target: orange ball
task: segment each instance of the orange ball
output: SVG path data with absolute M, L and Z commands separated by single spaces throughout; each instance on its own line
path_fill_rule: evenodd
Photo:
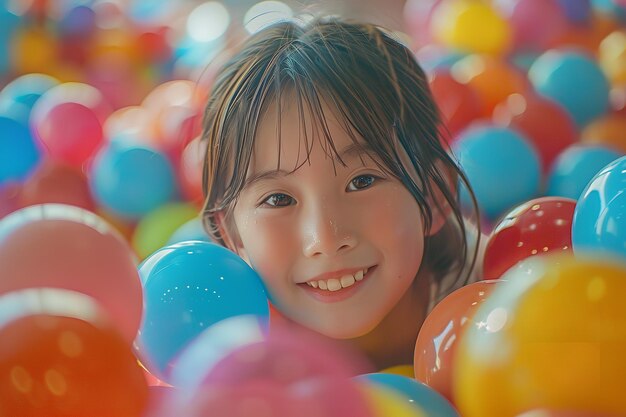
M 417 337 L 414 355 L 414 364 L 415 378 L 431 387 L 452 402 L 452 377 L 455 364 L 455 356 L 459 339 L 464 331 L 470 326 L 478 325 L 473 318 L 475 311 L 486 299 L 499 281 L 495 280 L 476 282 L 460 288 L 450 294 L 435 306 L 424 322 Z
M 454 79 L 471 87 L 477 94 L 482 105 L 481 110 L 482 117 L 490 118 L 496 105 L 503 101 L 510 95 L 516 93 L 524 94 L 529 88 L 529 83 L 524 74 L 503 60 L 485 55 L 469 55 L 456 62 L 451 68 L 451 72 Z
M 626 267 L 622 264 L 596 258 L 577 258 L 573 256 L 533 257 L 523 262 L 525 266 L 512 269 L 504 276 L 507 281 L 498 286 L 474 316 L 475 326 L 471 326 L 462 337 L 457 352 L 457 364 L 454 374 L 454 395 L 460 414 L 466 417 L 513 417 L 534 409 L 572 410 L 597 414 L 626 415 L 626 402 L 623 397 L 626 387 L 626 310 L 623 303 L 626 298 Z
M 93 300 L 82 294 L 61 290 L 35 289 L 6 294 L 0 298 L 0 408 L 2 415 L 17 417 L 45 416 L 50 417 L 73 417 L 80 416 L 103 417 L 141 417 L 146 406 L 148 393 L 146 381 L 127 343 L 113 326 L 109 324 Z
M 581 142 L 588 144 L 601 145 L 606 146 L 622 153 L 626 153 L 626 116 L 618 114 L 610 114 L 594 121 L 585 127 L 581 133 Z

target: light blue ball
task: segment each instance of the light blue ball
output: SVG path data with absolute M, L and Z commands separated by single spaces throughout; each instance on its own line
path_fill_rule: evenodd
M 30 110 L 38 99 L 47 91 L 53 87 L 59 85 L 59 81 L 56 78 L 43 74 L 34 73 L 20 76 L 16 78 L 5 86 L 0 92 L 0 100 L 6 100 L 24 105 Z
M 539 158 L 535 150 L 522 135 L 511 129 L 486 125 L 471 128 L 462 132 L 453 146 L 454 153 L 458 158 L 461 167 L 468 179 L 473 190 L 480 210 L 488 219 L 495 219 L 509 209 L 519 204 L 537 196 L 540 183 L 541 173 Z M 470 196 L 466 188 L 462 185 L 460 194 L 462 204 L 466 207 L 471 207 L 471 201 Z
M 202 221 L 199 217 L 197 217 L 186 222 L 182 225 L 172 234 L 167 243 L 168 245 L 185 241 L 196 240 L 209 242 L 210 239 L 203 226 Z
M 546 194 L 550 196 L 560 196 L 570 198 L 577 200 L 587 185 L 598 171 L 614 160 L 619 158 L 621 154 L 611 149 L 600 146 L 586 146 L 574 145 L 563 151 L 554 162 L 551 168 L 548 178 L 548 184 Z
M 114 140 L 99 151 L 93 162 L 90 178 L 90 187 L 97 202 L 112 213 L 127 219 L 138 219 L 172 199 L 177 193 L 174 172 L 170 162 L 164 154 L 152 148 L 135 144 L 123 144 Z
M 171 370 L 171 365 L 178 354 L 201 333 L 215 323 L 228 318 L 241 315 L 251 315 L 269 321 L 269 305 L 263 284 L 257 273 L 235 254 L 221 246 L 206 242 L 194 241 L 181 243 L 164 247 L 155 252 L 140 265 L 139 269 L 144 291 L 144 315 L 135 344 L 140 356 L 156 375 L 167 380 Z
M 570 51 L 551 50 L 538 57 L 530 68 L 528 74 L 529 78 L 537 92 L 554 100 L 559 103 L 571 114 L 577 125 L 581 127 L 607 112 L 609 105 L 609 98 L 610 84 L 598 64 L 590 57 L 578 52 Z
M 0 186 L 9 181 L 22 181 L 30 174 L 40 160 L 40 151 L 27 125 L 5 114 L 0 116 Z
M 626 155 L 609 164 L 597 173 L 587 186 L 578 200 L 574 213 L 572 228 L 572 245 L 575 253 L 586 253 L 590 252 L 611 257 L 617 257 L 626 262 Z
M 408 402 L 415 404 L 423 410 L 427 416 L 448 417 L 460 417 L 457 412 L 445 398 L 431 388 L 424 384 L 408 377 L 400 375 L 385 373 L 371 373 L 355 377 L 356 380 L 381 386 L 392 390 L 400 394 L 407 399 Z

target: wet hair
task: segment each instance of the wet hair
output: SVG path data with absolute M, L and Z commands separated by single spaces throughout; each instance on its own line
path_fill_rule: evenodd
M 328 155 L 338 157 L 326 120 L 323 103 L 331 110 L 350 136 L 380 167 L 403 183 L 418 203 L 426 231 L 431 226 L 434 209 L 444 211 L 440 206 L 431 207 L 430 201 L 438 202 L 441 198 L 432 198 L 435 192 L 442 196 L 451 212 L 440 231 L 426 238 L 423 266 L 431 269 L 436 281 L 451 273 L 456 273 L 454 282 L 445 284 L 451 288 L 467 281 L 476 258 L 476 251 L 469 253 L 466 227 L 458 200 L 457 184 L 460 180 L 470 190 L 466 179 L 447 151 L 447 146 L 441 137 L 442 125 L 438 109 L 431 94 L 426 76 L 416 61 L 412 52 L 389 32 L 377 26 L 351 22 L 334 17 L 305 20 L 295 19 L 274 24 L 249 37 L 240 50 L 226 61 L 216 78 L 205 112 L 202 137 L 206 144 L 203 173 L 203 187 L 205 194 L 203 221 L 207 231 L 215 242 L 226 245 L 216 219 L 216 213 L 223 212 L 227 228 L 232 226 L 232 212 L 246 179 L 253 152 L 257 126 L 270 105 L 278 106 L 279 125 L 283 96 L 289 93 L 299 110 L 301 127 L 305 122 L 304 113 L 312 115 L 315 127 L 322 129 L 316 135 Z M 305 137 L 305 149 L 310 152 L 310 143 Z

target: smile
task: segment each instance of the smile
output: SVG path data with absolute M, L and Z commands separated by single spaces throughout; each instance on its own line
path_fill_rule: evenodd
M 306 283 L 310 287 L 326 291 L 334 292 L 346 288 L 353 286 L 355 283 L 363 280 L 365 274 L 367 274 L 368 268 L 364 268 L 366 269 L 358 271 L 353 274 L 347 274 L 343 276 L 339 279 L 330 279 L 326 280 L 310 281 Z

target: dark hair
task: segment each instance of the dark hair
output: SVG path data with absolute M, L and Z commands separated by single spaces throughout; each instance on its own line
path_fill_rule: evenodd
M 472 268 L 468 268 L 466 277 L 461 276 L 469 257 L 465 226 L 458 200 L 457 183 L 460 178 L 470 190 L 466 179 L 449 154 L 440 134 L 441 119 L 431 94 L 426 76 L 410 50 L 388 32 L 374 25 L 350 22 L 336 18 L 315 18 L 307 21 L 291 20 L 274 24 L 249 37 L 240 50 L 226 62 L 215 81 L 205 113 L 203 135 L 206 145 L 203 174 L 203 187 L 206 198 L 203 211 L 204 226 L 216 243 L 225 244 L 216 223 L 215 214 L 222 210 L 229 225 L 237 197 L 244 183 L 251 158 L 258 123 L 269 105 L 277 105 L 280 118 L 281 94 L 293 93 L 301 115 L 305 108 L 311 113 L 323 131 L 325 151 L 337 155 L 327 127 L 322 102 L 329 105 L 354 142 L 360 137 L 388 173 L 399 179 L 415 198 L 422 212 L 425 230 L 430 227 L 433 212 L 426 199 L 436 191 L 442 195 L 452 212 L 439 232 L 426 239 L 423 267 L 430 267 L 437 280 L 454 270 L 458 271 L 454 285 L 466 281 Z M 471 257 L 472 267 L 476 258 L 476 251 Z

